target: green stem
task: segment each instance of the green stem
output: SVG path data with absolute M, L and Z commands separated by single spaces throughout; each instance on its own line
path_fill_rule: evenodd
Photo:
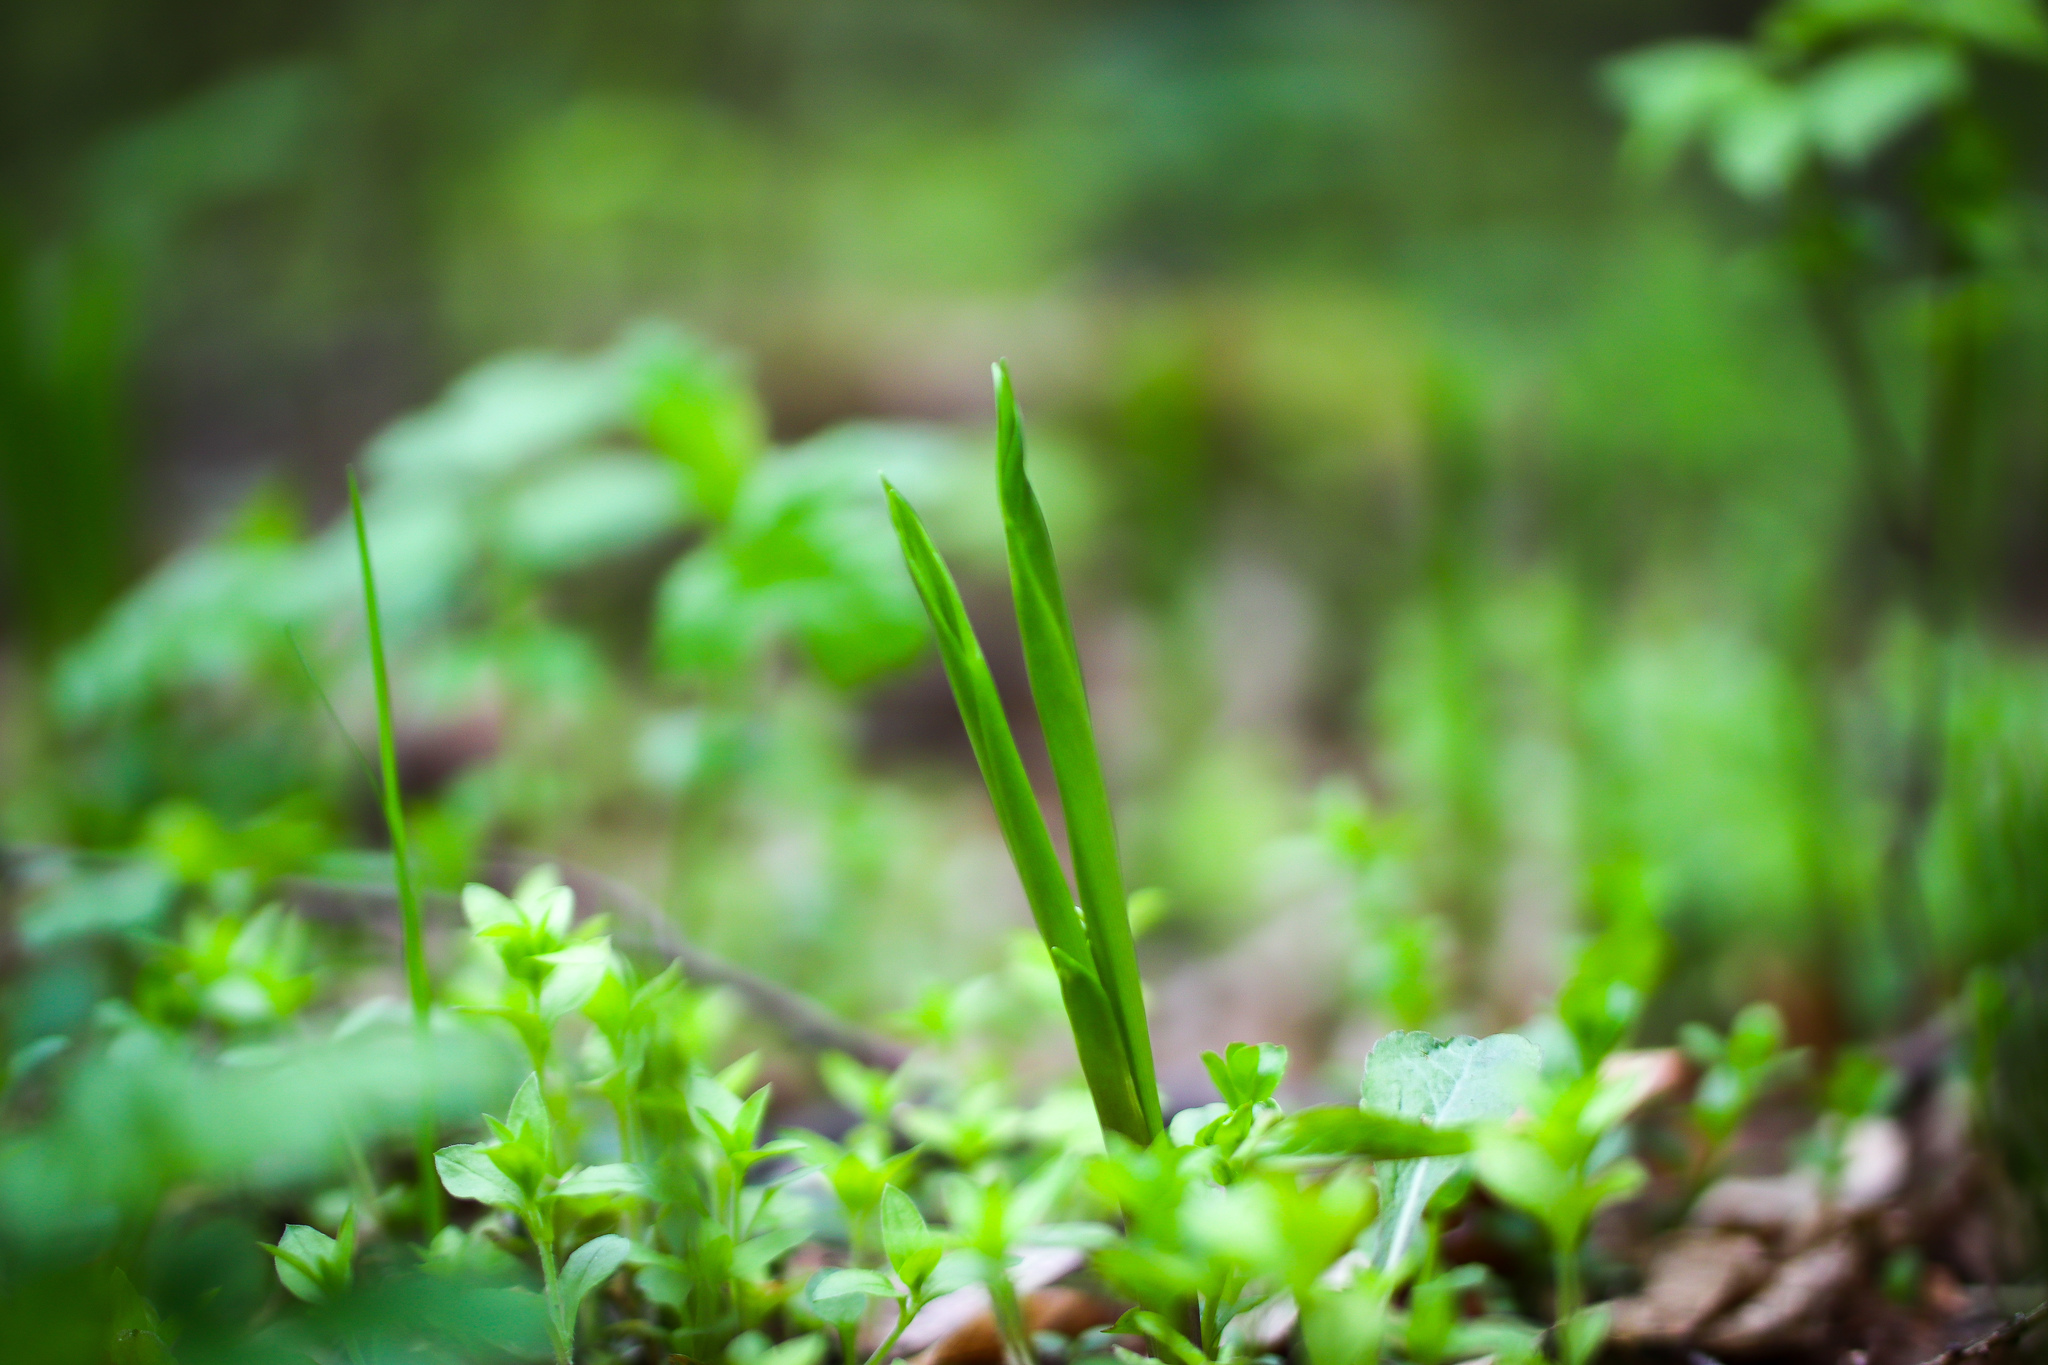
M 881 1344 L 870 1356 L 864 1365 L 883 1365 L 898 1340 L 924 1306 L 921 1298 L 898 1299 L 898 1317 L 895 1326 Z
M 421 907 L 412 879 L 396 756 L 392 706 L 375 579 L 358 483 L 351 469 L 348 478 L 351 510 L 359 555 L 369 646 L 378 719 L 378 745 L 382 782 L 382 806 L 392 845 L 395 877 L 402 918 L 405 969 L 423 1065 L 431 1072 L 431 1042 L 429 1030 L 431 987 L 424 951 Z M 433 1161 L 436 1139 L 431 1096 L 435 1088 L 429 1073 L 416 1140 L 422 1220 L 427 1237 L 431 1237 L 443 1223 L 441 1192 Z
M 1581 1307 L 1582 1295 L 1579 1260 L 1576 1245 L 1559 1244 L 1554 1253 L 1556 1292 L 1555 1317 L 1559 1335 L 1575 1319 Z
M 995 1319 L 1012 1365 L 1036 1365 L 1036 1355 L 1031 1343 L 1015 1288 L 1006 1274 L 997 1273 L 988 1283 Z
M 566 1322 L 558 1275 L 551 1217 L 527 1217 L 528 1228 L 534 1239 L 542 1269 L 549 1330 L 557 1365 L 573 1365 L 573 1323 Z

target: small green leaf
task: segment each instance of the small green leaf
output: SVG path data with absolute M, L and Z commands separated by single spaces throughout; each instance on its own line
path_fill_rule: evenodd
M 1236 1043 L 1230 1044 L 1225 1054 L 1206 1052 L 1201 1055 L 1203 1063 L 1224 1101 L 1235 1108 L 1258 1104 L 1270 1099 L 1286 1070 L 1288 1054 L 1284 1045 Z
M 505 1118 L 506 1127 L 521 1137 L 530 1134 L 544 1146 L 548 1144 L 552 1134 L 552 1121 L 542 1093 L 538 1074 L 530 1072 L 515 1094 Z
M 552 1023 L 582 1008 L 593 996 L 611 968 L 612 956 L 609 939 L 601 939 L 538 956 L 536 960 L 552 968 L 542 988 L 538 1003 L 541 1016 Z
M 915 1295 L 937 1267 L 943 1251 L 939 1238 L 932 1233 L 915 1204 L 901 1188 L 891 1185 L 884 1189 L 880 1203 L 880 1222 L 884 1248 L 891 1265 L 909 1290 Z
M 565 1334 L 567 1333 L 584 1298 L 611 1277 L 624 1264 L 633 1246 L 629 1240 L 617 1234 L 605 1234 L 579 1247 L 562 1266 L 559 1279 Z
M 473 1144 L 459 1144 L 442 1149 L 435 1154 L 435 1166 L 445 1189 L 454 1197 L 472 1200 L 502 1209 L 517 1210 L 525 1205 L 526 1197 L 515 1182 L 500 1169 L 484 1148 Z
M 492 887 L 477 883 L 470 883 L 463 888 L 461 899 L 463 913 L 473 932 L 480 933 L 489 929 L 510 925 L 515 926 L 524 924 L 517 906 L 507 897 Z
M 1772 81 L 1764 81 L 1741 93 L 1720 113 L 1711 136 L 1710 150 L 1715 168 L 1735 191 L 1754 200 L 1770 199 L 1785 193 L 1808 158 L 1810 132 L 1805 105 L 1798 92 Z
M 1853 49 L 1820 68 L 1804 84 L 1805 103 L 1816 143 L 1835 163 L 1852 168 L 1860 166 L 1927 114 L 1962 93 L 1969 79 L 1961 57 L 1949 47 L 1932 43 L 1889 43 Z
M 648 1198 L 652 1190 L 646 1174 L 639 1166 L 628 1163 L 611 1163 L 582 1168 L 564 1176 L 555 1188 L 555 1195 L 562 1197 L 625 1196 L 640 1198 Z
M 870 1297 L 892 1297 L 893 1291 L 888 1279 L 874 1270 L 838 1268 L 821 1270 L 812 1277 L 806 1288 L 806 1297 L 814 1313 L 826 1323 L 843 1328 L 858 1323 L 865 1314 Z
M 752 1237 L 735 1248 L 732 1259 L 733 1274 L 740 1279 L 757 1282 L 768 1279 L 773 1263 L 809 1239 L 809 1231 L 800 1227 L 778 1229 Z
M 1355 1108 L 1334 1106 L 1303 1109 L 1285 1117 L 1272 1131 L 1277 1149 L 1284 1153 L 1358 1156 L 1381 1161 L 1453 1156 L 1469 1152 L 1473 1142 L 1468 1130 L 1434 1127 L 1425 1122 Z
M 318 1229 L 305 1225 L 291 1224 L 286 1227 L 278 1244 L 263 1247 L 274 1257 L 279 1280 L 286 1290 L 302 1301 L 312 1303 L 324 1300 L 333 1281 L 337 1242 Z
M 1611 1309 L 1605 1304 L 1598 1304 L 1581 1310 L 1561 1325 L 1560 1354 L 1562 1365 L 1586 1365 L 1596 1357 L 1607 1337 L 1611 1324 Z

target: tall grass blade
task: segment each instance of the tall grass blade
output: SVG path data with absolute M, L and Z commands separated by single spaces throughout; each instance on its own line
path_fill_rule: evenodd
M 1150 1039 L 1111 810 L 1092 729 L 1084 679 L 1044 516 L 1025 469 L 1025 440 L 1007 367 L 999 361 L 993 368 L 997 402 L 999 487 L 1013 593 L 1029 679 L 1065 816 L 1076 883 L 1095 969 L 1115 1016 L 1129 1071 L 1150 1132 L 1156 1135 L 1162 1124 Z
M 393 850 L 395 879 L 402 919 L 404 963 L 411 1002 L 425 1058 L 431 1005 L 431 985 L 424 952 L 421 908 L 411 873 L 397 763 L 389 681 L 373 567 L 357 478 L 351 469 L 348 475 L 350 504 L 359 556 L 378 722 L 378 748 L 382 779 L 382 807 Z M 419 1182 L 423 1216 L 430 1237 L 441 1223 L 440 1185 L 433 1159 L 435 1136 L 430 1098 L 423 1108 L 418 1137 Z
M 1153 1133 L 1132 1077 L 1113 1003 L 1089 965 L 1095 958 L 1011 731 L 989 668 L 951 575 L 912 507 L 884 480 L 892 516 L 910 573 L 934 628 L 942 662 L 1037 927 L 1053 958 L 1081 1064 L 1103 1126 L 1144 1145 Z

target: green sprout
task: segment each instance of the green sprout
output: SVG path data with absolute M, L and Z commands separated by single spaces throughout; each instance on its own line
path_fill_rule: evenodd
M 1042 510 L 1026 473 L 1024 437 L 1007 368 L 994 366 L 998 419 L 998 476 L 1012 587 L 1031 691 L 1045 738 L 1067 828 L 1075 878 L 1070 890 L 1003 709 L 1001 699 L 951 574 L 911 506 L 884 480 L 906 563 L 931 621 L 949 682 L 1040 933 L 1051 955 L 1082 1067 L 1102 1126 L 1142 1146 L 1162 1132 L 1163 1123 L 1121 866 L 1077 651 Z

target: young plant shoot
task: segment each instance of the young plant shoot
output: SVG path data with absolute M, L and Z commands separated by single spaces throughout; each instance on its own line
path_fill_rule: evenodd
M 994 368 L 998 421 L 998 476 L 1012 588 L 1030 684 L 1065 815 L 1079 904 L 1058 859 L 991 674 L 951 574 L 911 506 L 884 480 L 904 557 L 935 631 L 945 671 L 1040 933 L 1052 958 L 1082 1067 L 1102 1126 L 1142 1146 L 1151 1142 L 1163 1125 L 1120 861 L 1076 647 L 1045 521 L 1026 471 L 1024 438 L 1007 369 L 1000 361 Z

